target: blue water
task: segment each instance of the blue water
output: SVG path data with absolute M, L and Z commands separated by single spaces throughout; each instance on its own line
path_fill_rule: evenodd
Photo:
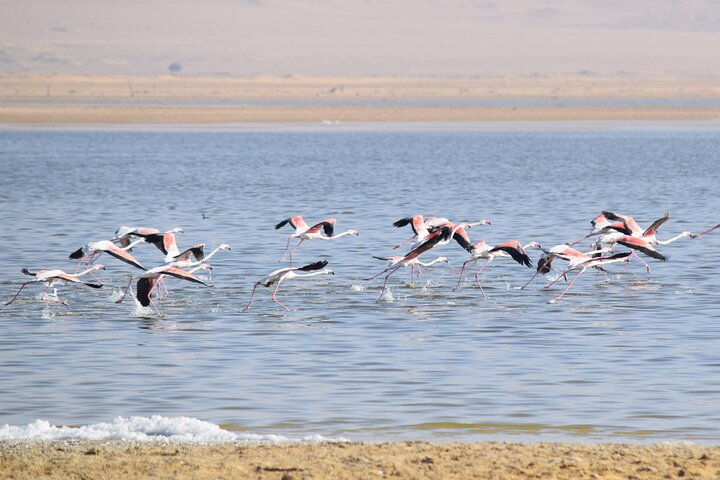
M 109 239 L 120 224 L 184 229 L 179 245 L 231 243 L 233 249 L 213 257 L 212 289 L 171 279 L 169 297 L 159 303 L 164 318 L 137 318 L 132 300 L 116 305 L 110 298 L 134 270 L 104 255 L 103 290 L 60 285 L 56 291 L 70 306 L 38 303 L 41 285 L 28 285 L 17 302 L 0 310 L 0 424 L 22 425 L 40 419 L 67 426 L 109 421 L 117 415 L 190 416 L 238 430 L 299 435 L 318 433 L 357 439 L 505 439 L 607 441 L 691 441 L 720 444 L 720 297 L 718 287 L 720 232 L 659 247 L 670 261 L 652 261 L 650 274 L 635 260 L 622 275 L 622 265 L 612 266 L 609 284 L 597 272 L 586 272 L 560 302 L 547 304 L 563 285 L 545 291 L 539 278 L 527 290 L 517 290 L 534 272 L 508 260 L 496 260 L 483 273 L 487 302 L 469 277 L 459 292 L 451 291 L 466 253 L 454 243 L 436 249 L 450 264 L 426 269 L 411 287 L 408 271 L 390 277 L 391 300 L 376 304 L 382 281 L 362 281 L 385 266 L 371 256 L 395 254 L 392 245 L 406 239 L 411 231 L 392 228 L 392 221 L 417 213 L 467 220 L 491 219 L 493 225 L 472 228 L 471 240 L 540 242 L 547 247 L 581 237 L 602 208 L 629 214 L 645 226 L 668 210 L 671 216 L 658 235 L 662 240 L 685 230 L 700 231 L 720 222 L 720 128 L 673 123 L 656 129 L 630 124 L 578 129 L 564 127 L 483 129 L 453 127 L 387 130 L 380 123 L 356 130 L 229 129 L 0 129 L 0 297 L 10 299 L 24 279 L 20 267 L 75 269 L 67 255 L 87 241 Z M 285 312 L 270 300 L 271 289 L 259 288 L 252 312 L 242 313 L 254 282 L 276 268 L 290 230 L 274 231 L 273 224 L 295 213 L 311 221 L 336 216 L 338 232 L 354 227 L 361 235 L 330 242 L 306 242 L 296 254 L 299 264 L 326 258 L 337 275 L 283 284 L 277 297 L 297 311 Z M 139 246 L 134 254 L 149 267 L 160 263 L 162 257 L 152 246 Z

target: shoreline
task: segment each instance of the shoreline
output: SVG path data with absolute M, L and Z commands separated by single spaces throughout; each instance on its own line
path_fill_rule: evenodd
M 720 447 L 680 444 L 633 445 L 619 444 L 472 442 L 430 443 L 417 441 L 385 443 L 256 444 L 240 443 L 194 444 L 150 442 L 146 443 L 117 441 L 39 442 L 35 443 L 3 441 L 0 445 L 0 477 L 17 479 L 44 478 L 191 478 L 195 479 L 244 478 L 295 480 L 323 478 L 345 479 L 372 478 L 488 478 L 517 479 L 534 477 L 556 479 L 599 478 L 716 478 L 720 473 Z
M 617 77 L 588 76 L 483 78 L 279 77 L 226 78 L 220 77 L 151 77 L 39 76 L 0 76 L 0 125 L 75 124 L 247 124 L 282 123 L 309 124 L 327 122 L 480 122 L 599 121 L 720 121 L 720 83 L 713 78 Z

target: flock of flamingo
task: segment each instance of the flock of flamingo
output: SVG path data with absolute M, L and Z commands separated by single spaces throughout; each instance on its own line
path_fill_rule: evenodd
M 669 218 L 668 212 L 644 229 L 631 216 L 605 210 L 591 221 L 592 230 L 578 240 L 546 248 L 534 241 L 523 245 L 515 239 L 492 246 L 483 240 L 472 244 L 467 231 L 476 225 L 490 225 L 490 220 L 456 223 L 444 218 L 417 215 L 400 219 L 392 225 L 399 228 L 410 226 L 414 234 L 404 242 L 394 245 L 395 250 L 409 243 L 411 249 L 404 255 L 373 257 L 387 263 L 386 268 L 375 275 L 362 280 L 368 281 L 385 276 L 377 303 L 382 302 L 390 277 L 400 269 L 410 267 L 413 285 L 416 270 L 449 260 L 441 255 L 428 262 L 421 261 L 420 257 L 438 246 L 455 242 L 470 255 L 463 263 L 454 290 L 460 289 L 467 266 L 485 260 L 475 273 L 475 280 L 484 297 L 488 298 L 482 286 L 481 275 L 488 264 L 497 258 L 508 258 L 523 266 L 535 269 L 535 273 L 521 289 L 525 288 L 539 275 L 558 274 L 545 288 L 549 288 L 563 278 L 568 283 L 564 290 L 548 302 L 553 303 L 561 299 L 583 272 L 590 268 L 600 271 L 607 278 L 606 266 L 613 263 L 625 263 L 625 270 L 632 257 L 643 263 L 649 274 L 651 268 L 640 255 L 662 261 L 667 259 L 657 248 L 683 238 L 699 238 L 719 228 L 720 224 L 697 234 L 685 231 L 663 242 L 656 237 L 657 231 Z M 211 287 L 194 272 L 212 268 L 208 261 L 218 252 L 230 249 L 230 245 L 222 243 L 205 255 L 205 244 L 197 244 L 180 251 L 174 234 L 182 232 L 180 227 L 164 232 L 153 228 L 120 226 L 111 239 L 88 243 L 70 254 L 69 258 L 77 261 L 75 272 L 70 274 L 58 269 L 31 271 L 25 267 L 20 272 L 33 278 L 22 283 L 16 294 L 5 305 L 12 304 L 28 284 L 42 283 L 46 286 L 39 298 L 42 302 L 68 304 L 58 299 L 56 291 L 51 295 L 48 290 L 61 282 L 81 284 L 93 288 L 100 288 L 104 285 L 93 272 L 106 268 L 96 260 L 104 253 L 136 268 L 139 272 L 131 277 L 122 294 L 115 301 L 122 302 L 136 280 L 134 297 L 143 308 L 152 307 L 158 316 L 162 315 L 152 297 L 161 298 L 158 286 L 163 286 L 167 297 L 166 277 L 173 277 Z M 270 299 L 287 311 L 292 310 L 276 298 L 280 285 L 286 280 L 333 274 L 326 261 L 317 261 L 301 266 L 292 266 L 293 258 L 303 242 L 313 240 L 332 240 L 359 234 L 355 229 L 335 234 L 336 218 L 326 219 L 310 226 L 299 216 L 292 216 L 275 225 L 276 230 L 289 225 L 294 231 L 288 238 L 281 262 L 290 261 L 290 266 L 275 270 L 253 285 L 249 300 L 243 311 L 250 311 L 257 286 L 274 287 Z M 163 254 L 162 263 L 155 268 L 146 268 L 131 253 L 133 248 L 142 244 L 152 244 Z M 539 249 L 541 254 L 535 267 L 527 252 L 531 249 Z M 596 239 L 584 252 L 573 247 L 592 237 Z M 623 251 L 614 252 L 617 245 L 627 248 Z M 559 269 L 554 268 L 562 261 L 568 263 Z M 291 250 L 291 241 L 300 240 Z M 572 272 L 577 272 L 569 282 L 568 275 Z M 85 275 L 92 277 L 92 281 L 82 280 Z

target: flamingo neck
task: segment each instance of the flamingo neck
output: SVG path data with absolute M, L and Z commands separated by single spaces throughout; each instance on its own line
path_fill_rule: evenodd
M 661 245 L 666 245 L 671 243 L 682 238 L 686 237 L 688 235 L 684 232 L 680 234 L 679 234 L 672 238 L 664 241 L 656 240 L 657 243 Z

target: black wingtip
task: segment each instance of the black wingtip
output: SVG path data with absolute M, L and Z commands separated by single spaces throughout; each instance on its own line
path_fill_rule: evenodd
M 30 271 L 25 267 L 24 266 L 21 270 L 21 274 L 22 273 L 26 275 L 32 276 L 36 276 L 36 273 Z
M 403 227 L 407 225 L 412 221 L 412 217 L 407 217 L 401 219 L 394 222 L 393 225 L 394 226 L 398 228 Z
M 299 268 L 299 270 L 306 271 L 311 271 L 318 270 L 323 268 L 328 264 L 328 260 L 323 260 L 321 261 L 315 262 L 304 266 Z
M 69 257 L 70 259 L 74 259 L 76 260 L 82 258 L 83 254 L 83 247 L 80 248 L 70 254 Z
M 281 228 L 290 222 L 290 218 L 287 218 L 276 224 L 274 227 L 276 230 Z

